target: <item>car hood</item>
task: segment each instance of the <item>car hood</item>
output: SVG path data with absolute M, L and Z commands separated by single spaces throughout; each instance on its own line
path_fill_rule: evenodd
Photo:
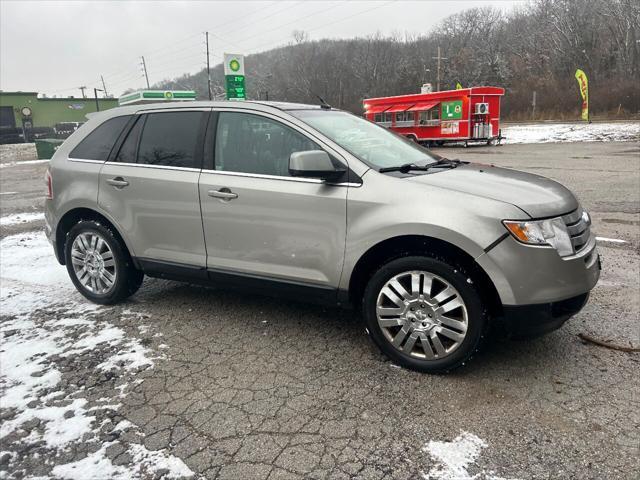
M 426 184 L 479 196 L 508 203 L 518 207 L 533 218 L 549 217 L 567 213 L 578 208 L 578 202 L 572 192 L 562 185 L 542 176 L 510 169 L 478 164 L 463 164 L 458 167 L 431 174 L 409 177 L 410 181 Z

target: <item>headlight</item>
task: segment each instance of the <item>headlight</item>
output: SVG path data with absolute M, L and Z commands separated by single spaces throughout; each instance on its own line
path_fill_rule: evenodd
M 504 225 L 515 238 L 521 242 L 533 245 L 548 245 L 556 249 L 558 253 L 561 257 L 572 255 L 574 252 L 572 244 L 564 222 L 561 217 L 535 221 L 503 221 Z

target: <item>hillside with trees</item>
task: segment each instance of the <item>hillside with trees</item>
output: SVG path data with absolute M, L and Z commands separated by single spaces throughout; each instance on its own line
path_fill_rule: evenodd
M 640 109 L 640 91 L 638 77 L 640 66 L 640 3 L 636 0 L 536 0 L 506 13 L 490 7 L 470 9 L 449 17 L 425 34 L 385 36 L 374 34 L 364 38 L 310 40 L 304 31 L 294 31 L 289 45 L 246 57 L 247 92 L 249 98 L 316 103 L 318 94 L 332 105 L 360 113 L 363 98 L 419 92 L 420 85 L 427 82 L 436 85 L 436 57 L 438 46 L 446 59 L 441 65 L 441 89 L 453 89 L 458 82 L 464 86 L 493 85 L 506 87 L 507 93 L 503 102 L 503 118 L 521 120 L 533 118 L 531 103 L 533 92 L 537 91 L 535 118 L 560 119 L 578 118 L 580 104 L 578 88 L 574 75 L 576 68 L 582 68 L 589 76 L 591 110 L 597 116 L 628 118 L 637 116 Z M 207 98 L 206 70 L 159 83 L 156 87 L 196 89 L 199 98 Z M 224 89 L 222 65 L 212 68 L 213 91 L 216 98 L 223 98 Z

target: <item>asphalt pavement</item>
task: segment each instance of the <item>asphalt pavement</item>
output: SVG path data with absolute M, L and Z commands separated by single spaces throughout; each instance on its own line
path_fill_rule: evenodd
M 96 310 L 96 321 L 110 321 L 159 355 L 152 368 L 138 370 L 127 395 L 120 395 L 117 378 L 92 379 L 91 355 L 83 355 L 81 364 L 63 364 L 62 381 L 68 390 L 84 384 L 89 407 L 109 399 L 118 404 L 117 418 L 139 426 L 135 437 L 122 442 L 139 442 L 152 451 L 161 449 L 182 460 L 197 477 L 212 479 L 293 479 L 297 478 L 430 479 L 637 479 L 640 471 L 640 355 L 582 342 L 580 332 L 621 347 L 640 347 L 640 148 L 636 142 L 513 145 L 440 149 L 436 152 L 447 157 L 521 169 L 558 180 L 572 189 L 592 216 L 603 262 L 602 277 L 585 309 L 561 329 L 536 340 L 514 342 L 496 338 L 469 364 L 449 375 L 424 375 L 396 367 L 374 347 L 354 312 L 322 308 L 263 297 L 254 291 L 237 293 L 147 278 L 140 292 L 121 306 Z M 42 211 L 45 164 L 16 163 L 6 153 L 0 164 L 0 216 Z M 10 479 L 50 474 L 57 463 L 81 460 L 111 438 L 107 430 L 90 448 L 77 445 L 59 458 L 42 459 L 52 451 L 20 448 L 20 436 L 4 438 L 1 450 L 14 452 L 0 467 Z M 0 232 L 2 239 L 42 228 L 41 219 L 3 226 Z M 111 461 L 122 464 L 136 459 L 123 454 L 123 448 L 106 452 Z M 32 311 L 33 321 L 53 313 L 45 308 Z M 155 473 L 148 478 L 161 478 L 166 472 Z M 2 323 L 14 317 L 2 314 Z M 2 418 L 13 419 L 10 410 Z

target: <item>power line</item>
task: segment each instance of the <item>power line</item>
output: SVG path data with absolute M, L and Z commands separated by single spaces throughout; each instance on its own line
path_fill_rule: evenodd
M 294 20 L 278 26 L 266 31 L 261 32 L 251 36 L 245 38 L 239 42 L 236 42 L 236 44 L 241 44 L 246 43 L 246 41 L 276 30 L 278 30 L 289 25 L 291 25 L 307 18 L 326 12 L 335 8 L 338 6 L 344 5 L 345 4 L 339 1 L 339 5 L 332 5 L 331 7 L 317 11 Z
M 310 32 L 325 28 L 347 20 L 352 18 L 369 12 L 389 5 L 396 2 L 398 0 L 391 0 L 386 2 L 350 15 L 341 18 L 332 22 L 329 22 L 310 29 L 305 30 L 306 32 Z M 255 53 L 257 50 L 264 51 L 275 48 L 282 43 L 287 38 L 283 38 L 283 39 L 275 42 L 266 47 L 262 45 L 253 49 L 250 49 L 249 53 Z
M 259 18 L 261 23 L 268 19 L 280 13 L 285 10 L 290 10 L 302 2 L 301 0 L 295 2 L 291 5 L 285 5 L 282 9 L 277 9 L 270 14 Z M 222 30 L 217 33 L 222 34 L 232 32 L 236 32 L 245 29 L 248 25 L 238 28 L 235 24 L 231 28 Z M 277 1 L 273 3 L 278 3 Z
M 274 1 L 269 4 L 248 14 L 243 17 L 243 21 L 250 17 L 258 13 L 272 5 L 274 5 L 280 3 L 282 3 L 278 1 Z M 215 29 L 222 26 L 229 25 L 230 21 L 227 21 L 223 22 L 213 26 L 212 28 Z

